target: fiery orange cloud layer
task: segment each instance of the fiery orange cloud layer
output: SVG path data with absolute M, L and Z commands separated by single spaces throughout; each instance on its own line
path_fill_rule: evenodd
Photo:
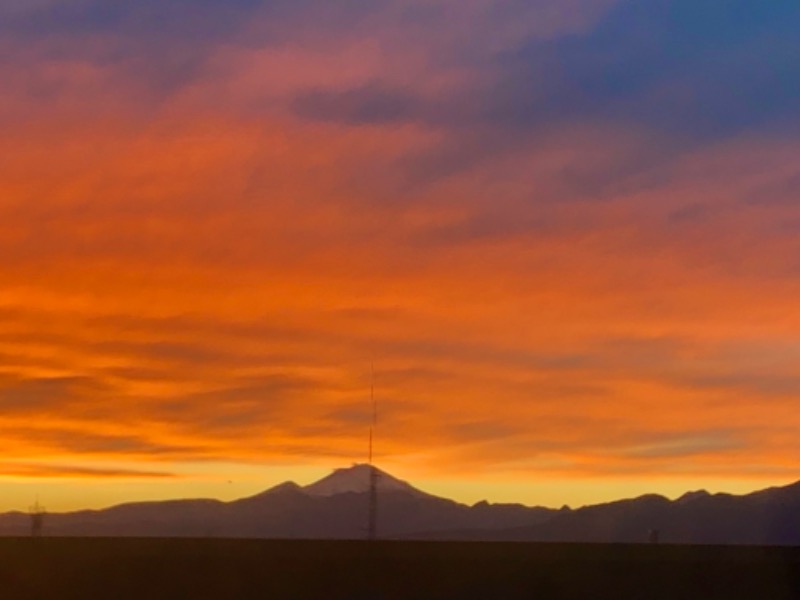
M 653 151 L 646 129 L 590 120 L 501 142 L 489 129 L 454 133 L 425 122 L 347 124 L 291 111 L 289 98 L 316 86 L 366 85 L 391 66 L 400 87 L 414 79 L 431 98 L 476 76 L 415 55 L 362 51 L 371 42 L 357 37 L 332 54 L 322 40 L 319 47 L 219 47 L 198 80 L 147 104 L 142 81 L 129 71 L 26 53 L 28 62 L 7 74 L 16 80 L 58 88 L 48 99 L 4 95 L 0 111 L 25 118 L 6 123 L 0 145 L 0 424 L 6 459 L 20 461 L 0 468 L 13 477 L 162 475 L 166 463 L 331 464 L 363 458 L 371 362 L 380 406 L 379 458 L 427 478 L 504 476 L 506 481 L 649 481 L 662 478 L 788 479 L 800 466 L 797 438 L 800 348 L 798 210 L 784 189 L 797 173 L 798 142 L 748 136 L 662 158 L 630 175 L 621 166 Z M 81 468 L 81 460 L 135 461 L 142 471 Z M 55 456 L 72 460 L 73 469 L 32 467 Z M 447 171 L 447 159 L 470 165 Z

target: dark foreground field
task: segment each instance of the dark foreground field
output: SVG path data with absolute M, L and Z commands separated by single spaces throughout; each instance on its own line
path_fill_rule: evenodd
M 134 599 L 186 598 L 191 599 L 303 598 L 362 599 L 482 598 L 504 600 L 512 598 L 665 599 L 800 598 L 800 548 L 735 547 L 406 542 L 340 542 L 189 539 L 99 539 L 61 538 L 24 539 L 0 538 L 0 597 L 11 600 L 29 598 Z

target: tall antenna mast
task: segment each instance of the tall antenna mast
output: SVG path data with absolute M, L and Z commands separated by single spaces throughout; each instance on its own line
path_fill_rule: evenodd
M 368 463 L 371 467 L 373 463 L 373 444 L 374 430 L 376 426 L 377 418 L 377 408 L 374 393 L 374 362 L 371 366 L 370 391 L 370 398 L 372 414 L 369 432 L 369 440 Z
M 378 472 L 373 463 L 373 451 L 374 433 L 377 423 L 377 404 L 374 393 L 374 361 L 371 366 L 370 396 L 372 413 L 372 417 L 369 432 L 369 452 L 368 456 L 369 478 L 369 501 L 368 524 L 367 530 L 368 540 L 375 540 L 377 537 L 377 500 L 378 502 L 377 489 Z
M 43 528 L 44 520 L 46 513 L 44 507 L 40 505 L 39 500 L 37 495 L 35 504 L 29 508 L 29 512 L 31 520 L 31 537 L 37 538 L 41 537 Z

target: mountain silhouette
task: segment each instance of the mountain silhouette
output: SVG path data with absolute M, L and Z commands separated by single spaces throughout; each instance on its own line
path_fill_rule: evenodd
M 704 491 L 687 493 L 675 501 L 656 495 L 647 495 L 636 498 L 585 507 L 572 511 L 563 512 L 542 523 L 487 532 L 460 532 L 460 539 L 527 541 L 630 543 L 644 542 L 651 531 L 658 531 L 658 541 L 667 543 L 700 544 L 800 545 L 800 481 L 789 486 L 772 488 L 740 496 L 722 493 L 710 494 Z
M 429 495 L 415 488 L 407 482 L 400 480 L 377 468 L 366 464 L 356 464 L 349 468 L 336 469 L 333 473 L 316 482 L 301 488 L 304 492 L 313 496 L 331 496 L 343 493 L 365 493 L 370 491 L 370 473 L 374 471 L 377 475 L 376 482 L 376 487 L 379 493 L 392 492 L 401 492 L 420 497 Z
M 647 541 L 655 530 L 659 541 L 666 543 L 800 545 L 800 482 L 784 487 L 772 488 L 741 496 L 694 491 L 672 501 L 662 496 L 650 495 L 571 510 L 482 502 L 470 506 L 430 494 L 369 465 L 360 464 L 337 470 L 307 487 L 288 481 L 255 495 L 228 502 L 198 499 L 127 503 L 105 509 L 49 514 L 45 517 L 44 536 L 106 536 L 354 539 L 366 538 L 370 472 L 375 469 L 378 495 L 378 534 L 381 538 L 506 541 L 608 542 L 638 543 Z M 19 512 L 0 514 L 0 535 L 28 535 L 30 528 L 30 516 Z

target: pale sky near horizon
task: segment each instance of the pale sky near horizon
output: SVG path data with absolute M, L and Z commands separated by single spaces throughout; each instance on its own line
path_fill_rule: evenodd
M 290 478 L 305 483 L 366 457 L 371 363 L 380 407 L 378 464 L 425 490 L 465 501 L 489 500 L 572 506 L 651 492 L 674 497 L 697 488 L 738 493 L 800 480 L 800 48 L 800 7 L 795 0 L 519 0 L 228 0 L 36 0 L 0 0 L 0 472 L 0 510 L 25 509 L 37 497 L 54 511 L 168 497 L 241 497 Z

